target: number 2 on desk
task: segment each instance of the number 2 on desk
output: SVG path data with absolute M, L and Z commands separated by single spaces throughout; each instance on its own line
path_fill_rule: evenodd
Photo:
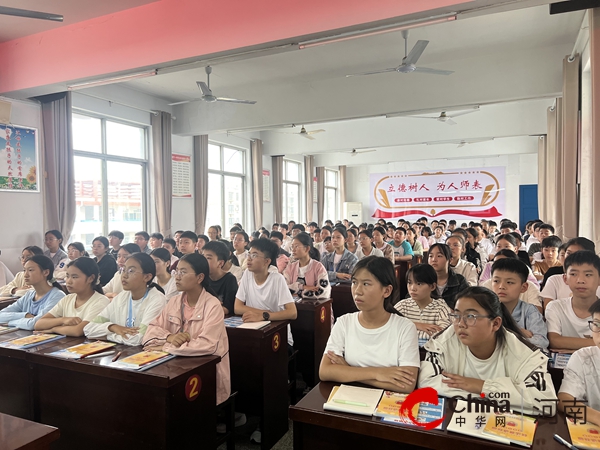
M 201 386 L 201 378 L 197 375 L 193 375 L 188 379 L 186 383 L 185 390 L 186 398 L 190 401 L 195 401 L 198 396 L 200 392 Z

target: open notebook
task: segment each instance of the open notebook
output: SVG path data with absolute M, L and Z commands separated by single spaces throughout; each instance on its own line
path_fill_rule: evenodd
M 379 401 L 383 393 L 383 389 L 366 388 L 344 385 L 334 387 L 327 401 L 323 406 L 324 409 L 334 411 L 372 416 L 377 408 Z

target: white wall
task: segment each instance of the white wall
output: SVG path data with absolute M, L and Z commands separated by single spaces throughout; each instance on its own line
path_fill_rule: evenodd
M 375 219 L 371 218 L 369 212 L 369 173 L 423 171 L 501 166 L 506 167 L 506 210 L 503 215 L 518 223 L 519 215 L 519 184 L 537 184 L 537 154 L 532 152 L 527 154 L 503 155 L 496 157 L 476 157 L 467 159 L 447 160 L 440 159 L 436 160 L 401 162 L 396 162 L 384 165 L 378 165 L 347 167 L 347 201 L 363 203 L 363 220 L 375 223 Z
M 41 188 L 39 193 L 24 192 L 16 193 L 0 191 L 0 210 L 3 216 L 0 235 L 0 248 L 2 252 L 0 259 L 14 273 L 23 270 L 18 259 L 24 246 L 35 245 L 43 247 L 43 241 L 44 225 L 43 196 Z M 15 125 L 31 127 L 38 129 L 38 148 L 41 156 L 41 106 L 34 102 L 21 101 L 0 97 L 1 99 L 12 103 L 12 111 L 11 122 Z M 38 177 L 42 176 L 44 170 L 38 169 Z M 40 159 L 40 168 L 43 163 Z

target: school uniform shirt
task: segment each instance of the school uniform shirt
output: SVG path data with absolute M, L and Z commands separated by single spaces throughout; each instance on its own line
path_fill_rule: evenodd
M 240 268 L 242 267 L 236 266 L 232 264 L 228 272 L 235 276 L 236 279 L 239 284 L 241 280 L 244 272 L 246 272 Z
M 72 262 L 68 257 L 67 260 L 61 261 L 57 267 L 55 269 L 54 273 L 54 277 L 59 280 L 64 280 L 66 277 L 66 273 L 68 264 Z
M 62 261 L 68 260 L 68 256 L 66 252 L 63 250 L 59 248 L 57 252 L 53 254 L 48 250 L 44 251 L 44 255 L 50 258 L 54 264 L 55 268 L 55 270 Z
M 224 322 L 224 316 L 220 301 L 204 289 L 200 295 L 195 307 L 190 307 L 187 302 L 186 294 L 179 294 L 169 300 L 166 306 L 158 316 L 149 323 L 144 339 L 144 347 L 156 346 L 164 343 L 163 350 L 173 355 L 186 356 L 200 356 L 215 355 L 222 358 L 216 367 L 216 378 L 217 382 L 216 401 L 218 405 L 229 398 L 231 391 L 230 380 L 229 344 Z M 187 332 L 192 339 L 178 347 L 166 342 L 167 337 L 178 332 Z
M 546 308 L 545 315 L 547 323 L 548 332 L 553 332 L 565 337 L 575 337 L 584 338 L 593 335 L 589 328 L 588 321 L 592 320 L 591 315 L 585 318 L 580 318 L 575 315 L 572 305 L 572 298 L 565 298 L 550 301 Z M 592 339 L 589 345 L 593 345 Z
M 564 274 L 564 268 L 561 266 L 556 266 L 548 269 L 548 271 L 544 274 L 544 278 L 540 284 L 542 289 L 545 287 L 546 283 L 551 276 Z
M 33 330 L 36 323 L 39 319 L 53 308 L 65 295 L 63 291 L 54 287 L 37 301 L 35 300 L 36 292 L 34 289 L 29 290 L 25 295 L 12 304 L 0 311 L 0 323 L 8 323 L 8 327 L 15 327 L 26 330 Z M 24 317 L 29 313 L 35 316 L 31 318 Z
M 266 280 L 262 285 L 258 285 L 255 280 L 253 272 L 246 270 L 243 274 L 235 297 L 248 306 L 254 308 L 265 311 L 276 312 L 285 310 L 285 305 L 294 301 L 288 288 L 284 276 L 278 273 L 269 272 Z M 288 326 L 288 344 L 293 346 L 293 340 L 289 323 Z
M 519 300 L 515 308 L 512 313 L 512 317 L 517 323 L 519 327 L 527 330 L 533 333 L 532 337 L 526 339 L 539 348 L 543 350 L 547 349 L 549 345 L 549 341 L 547 335 L 549 331 L 542 315 L 534 305 Z
M 97 263 L 100 271 L 100 285 L 104 286 L 110 282 L 118 270 L 118 266 L 116 261 L 111 255 L 105 254 L 99 261 L 97 257 L 92 259 Z
M 52 315 L 56 318 L 65 317 L 79 317 L 83 321 L 89 322 L 99 315 L 110 302 L 108 298 L 98 292 L 94 292 L 92 296 L 84 304 L 78 308 L 75 307 L 77 296 L 77 294 L 69 294 L 62 298 L 49 312 Z
M 444 235 L 443 235 L 438 238 L 437 238 L 434 236 L 430 237 L 432 238 L 429 238 L 433 240 L 433 244 L 430 245 L 432 245 L 436 243 L 438 243 L 442 244 L 446 242 L 447 237 Z
M 368 256 L 371 256 L 384 257 L 384 255 L 382 251 L 374 247 L 372 247 L 369 254 L 367 255 L 364 254 L 362 247 L 359 246 L 356 251 L 355 256 L 356 256 L 358 260 L 360 260 Z
M 288 265 L 283 274 L 289 290 L 303 298 L 312 299 L 325 299 L 330 298 L 331 290 L 331 286 L 328 278 L 328 274 L 324 266 L 318 261 L 311 258 L 306 266 L 300 267 L 300 263 L 296 260 Z M 317 286 L 320 288 L 316 291 L 303 291 L 304 286 L 312 287 Z
M 478 274 L 475 265 L 463 259 L 459 259 L 458 263 L 454 266 L 449 265 L 455 273 L 462 275 L 470 286 L 477 286 L 478 282 Z
M 351 274 L 355 266 L 358 261 L 357 256 L 344 249 L 344 251 L 340 256 L 335 252 L 329 253 L 322 257 L 321 262 L 327 271 L 330 282 L 337 279 L 336 273 L 342 273 Z M 341 258 L 336 263 L 336 255 Z M 391 249 L 391 246 L 387 246 Z
M 530 249 L 533 244 L 541 244 L 541 242 L 536 238 L 533 235 L 529 237 L 526 242 L 526 250 L 529 252 Z
M 156 289 L 152 287 L 147 293 L 146 297 L 139 300 L 131 301 L 131 291 L 123 291 L 119 294 L 107 305 L 103 311 L 84 327 L 84 334 L 89 338 L 101 338 L 105 336 L 110 341 L 133 346 L 141 345 L 148 325 L 152 320 L 158 316 L 166 304 L 166 296 Z M 122 326 L 126 326 L 129 313 L 130 301 L 132 311 L 133 327 L 139 327 L 138 334 L 131 336 L 127 339 L 108 330 L 109 326 L 113 324 Z
M 493 264 L 493 260 L 485 264 L 482 274 L 479 279 L 479 284 L 480 286 L 487 280 L 492 278 L 492 274 L 491 269 Z M 528 281 L 530 281 L 539 289 L 540 286 L 538 281 L 533 274 L 530 268 L 529 270 Z
M 572 297 L 572 292 L 569 286 L 565 282 L 562 274 L 549 277 L 540 295 L 543 298 L 549 298 L 552 300 L 563 298 Z M 596 294 L 600 299 L 600 287 L 597 288 Z
M 429 242 L 427 238 L 423 236 L 420 236 L 417 239 L 421 244 L 424 252 L 429 250 Z
M 394 258 L 408 255 L 413 256 L 414 254 L 411 246 L 409 242 L 405 240 L 398 246 L 396 246 L 394 241 L 392 241 L 388 244 L 392 247 L 394 254 Z
M 543 307 L 540 298 L 540 293 L 538 287 L 530 281 L 528 279 L 528 289 L 524 293 L 520 294 L 519 299 L 524 302 L 538 307 Z M 488 279 L 482 284 L 480 286 L 493 290 L 493 284 L 492 279 Z
M 417 302 L 411 298 L 407 298 L 398 302 L 395 307 L 402 315 L 413 322 L 440 325 L 443 329 L 451 324 L 451 320 L 448 315 L 452 312 L 446 303 L 443 299 L 433 299 L 425 308 L 421 309 Z M 428 339 L 431 337 L 426 331 L 417 330 L 419 339 Z
M 235 253 L 235 255 L 237 258 L 240 266 L 242 270 L 245 270 L 247 268 L 247 264 L 248 250 L 245 250 L 243 253 L 239 254 Z
M 543 260 L 541 261 L 535 261 L 532 268 L 534 275 L 541 276 L 545 275 L 546 272 L 552 267 L 562 266 L 562 264 L 557 260 L 553 265 L 549 265 L 547 261 Z
M 110 282 L 103 287 L 103 290 L 105 294 L 110 293 L 118 294 L 122 292 L 123 288 L 121 280 L 121 276 L 122 274 L 120 270 L 114 274 L 114 275 Z
M 226 273 L 224 276 L 217 280 L 212 280 L 209 276 L 208 281 L 210 287 L 214 292 L 224 307 L 228 310 L 229 314 L 234 314 L 234 310 L 235 300 L 238 289 L 238 282 L 235 276 L 230 273 Z
M 587 402 L 587 406 L 600 411 L 600 349 L 596 345 L 579 349 L 572 354 L 563 373 L 563 379 L 558 393 L 563 392 L 569 394 L 575 398 Z
M 15 294 L 22 288 L 26 285 L 24 278 L 24 271 L 20 271 L 15 275 L 14 279 L 0 289 L 0 296 L 6 296 L 15 295 L 11 291 L 16 288 Z
M 169 280 L 165 286 L 161 286 L 165 292 L 165 296 L 167 300 L 179 294 L 176 285 L 175 277 L 172 274 Z M 153 280 L 153 282 L 160 285 L 156 276 Z
M 286 235 L 283 240 L 281 248 L 283 248 L 286 252 L 290 252 L 293 239 L 291 236 L 287 235 Z
M 484 250 L 487 255 L 491 255 L 495 253 L 495 246 L 491 240 L 487 238 L 483 237 L 478 243 L 478 247 Z
M 350 366 L 361 367 L 399 367 L 403 366 L 420 367 L 420 360 L 416 326 L 408 319 L 395 314 L 391 314 L 386 324 L 376 329 L 366 329 L 359 322 L 359 312 L 345 314 L 338 318 L 333 327 L 325 349 L 325 355 L 329 350 L 342 357 Z
M 505 343 L 498 345 L 490 358 L 486 360 L 480 360 L 473 355 L 468 347 L 461 342 L 452 326 L 429 340 L 424 347 L 427 352 L 425 360 L 421 362 L 418 383 L 418 387 L 431 387 L 437 390 L 438 394 L 445 397 L 460 396 L 466 397 L 470 393 L 461 389 L 451 388 L 441 381 L 445 379 L 443 371 L 461 376 L 477 378 L 484 380 L 482 391 L 487 397 L 491 393 L 508 393 L 511 408 L 520 410 L 523 403 L 523 413 L 535 415 L 544 407 L 551 406 L 553 416 L 557 408 L 554 402 L 543 401 L 556 398 L 554 387 L 550 376 L 547 371 L 547 357 L 538 349 L 533 350 L 520 341 L 512 332 L 505 330 Z

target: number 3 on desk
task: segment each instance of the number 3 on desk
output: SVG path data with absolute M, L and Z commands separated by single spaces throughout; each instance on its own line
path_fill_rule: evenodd
M 201 388 L 201 378 L 197 375 L 192 375 L 187 381 L 185 387 L 185 394 L 188 401 L 192 401 L 196 400 L 200 392 Z
M 275 333 L 273 336 L 272 347 L 273 351 L 276 352 L 277 352 L 280 346 L 280 335 L 279 333 Z

